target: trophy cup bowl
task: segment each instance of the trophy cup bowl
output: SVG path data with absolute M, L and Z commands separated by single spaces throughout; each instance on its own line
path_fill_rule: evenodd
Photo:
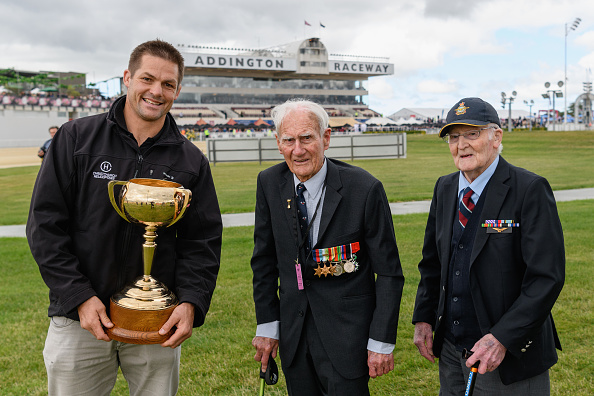
M 131 344 L 155 344 L 164 342 L 173 334 L 173 330 L 161 336 L 158 332 L 178 304 L 178 298 L 163 284 L 150 275 L 156 246 L 157 228 L 171 226 L 183 217 L 191 199 L 191 191 L 183 188 L 180 184 L 163 180 L 137 178 L 126 181 L 109 181 L 108 188 L 110 201 L 118 214 L 128 222 L 144 225 L 145 229 L 143 249 L 143 258 L 144 274 L 110 298 L 110 318 L 114 326 L 106 331 L 111 339 Z M 113 192 L 116 185 L 122 185 L 118 200 Z

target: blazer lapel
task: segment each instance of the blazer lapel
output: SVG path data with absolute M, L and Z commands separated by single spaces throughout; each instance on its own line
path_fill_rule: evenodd
M 443 268 L 447 272 L 450 258 L 453 227 L 457 210 L 458 188 L 458 173 L 456 173 L 444 183 L 443 190 L 444 198 L 440 201 L 444 203 L 442 209 L 443 216 L 442 221 L 443 229 L 442 250 L 444 253 L 443 257 L 444 257 L 446 264 Z
M 503 204 L 508 193 L 510 187 L 504 183 L 509 177 L 509 164 L 500 156 L 498 165 L 488 184 L 484 205 L 480 218 L 480 225 L 487 219 L 498 219 Z M 488 238 L 488 234 L 479 226 L 477 230 L 470 260 L 470 267 L 484 246 Z
M 342 183 L 340 179 L 340 174 L 336 166 L 327 158 L 328 165 L 326 179 L 326 190 L 322 210 L 318 235 L 318 241 L 322 240 L 322 238 L 327 229 L 332 218 L 343 196 L 339 192 L 342 187 Z
M 281 182 L 279 185 L 279 193 L 281 201 L 281 207 L 285 214 L 286 215 L 287 223 L 291 228 L 296 228 L 297 221 L 296 216 L 296 201 L 295 196 L 296 196 L 294 183 L 293 178 L 293 174 L 287 170 L 281 178 Z

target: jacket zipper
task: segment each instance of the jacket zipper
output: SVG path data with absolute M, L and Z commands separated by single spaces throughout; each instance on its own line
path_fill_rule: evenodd
M 137 159 L 135 171 L 134 176 L 133 178 L 137 178 L 140 171 L 141 171 L 142 167 L 143 157 L 141 153 L 139 153 Z

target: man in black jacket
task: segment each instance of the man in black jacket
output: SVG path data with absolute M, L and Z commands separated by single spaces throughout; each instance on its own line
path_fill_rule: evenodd
M 171 395 L 178 391 L 180 344 L 192 335 L 192 328 L 203 324 L 215 286 L 220 262 L 222 224 L 218 203 L 208 162 L 200 150 L 181 135 L 169 111 L 180 91 L 184 68 L 184 59 L 172 45 L 156 39 L 140 45 L 132 52 L 123 80 L 128 89 L 127 96 L 118 99 L 107 114 L 78 119 L 62 126 L 56 135 L 40 170 L 33 193 L 27 229 L 28 241 L 43 278 L 49 288 L 50 305 L 48 311 L 51 321 L 44 351 L 50 395 L 109 394 L 115 382 L 119 365 L 128 382 L 131 394 Z M 160 345 L 135 345 L 111 341 L 104 329 L 113 327 L 107 310 L 109 297 L 142 273 L 142 227 L 124 222 L 111 206 L 107 191 L 109 179 L 127 180 L 132 178 L 148 178 L 174 181 L 193 191 L 193 199 L 183 219 L 172 227 L 159 230 L 158 246 L 151 273 L 178 296 L 180 303 L 160 331 L 162 335 L 175 328 L 173 335 Z
M 293 100 L 276 107 L 273 112 L 279 150 L 286 161 L 261 172 L 258 177 L 254 238 L 255 244 L 251 265 L 253 272 L 253 292 L 258 327 L 252 343 L 256 349 L 255 360 L 260 361 L 265 371 L 270 356 L 275 357 L 279 347 L 289 396 L 312 396 L 319 395 L 354 396 L 369 395 L 368 379 L 386 374 L 394 369 L 394 350 L 402 289 L 404 283 L 389 205 L 381 182 L 363 169 L 323 156 L 331 141 L 327 114 L 320 105 L 306 100 Z
M 426 227 L 422 261 L 418 264 L 421 278 L 418 288 L 413 319 L 415 326 L 414 342 L 422 356 L 431 361 L 439 356 L 440 395 L 463 395 L 470 367 L 479 361 L 475 393 L 487 395 L 546 395 L 550 393 L 549 368 L 557 362 L 556 348 L 561 347 L 550 312 L 564 284 L 565 261 L 563 235 L 553 193 L 546 179 L 510 164 L 500 157 L 502 132 L 496 110 L 488 103 L 478 98 L 465 98 L 456 103 L 447 115 L 447 123 L 439 134 L 448 144 L 456 166 L 460 171 L 440 178 L 436 184 Z M 466 360 L 462 358 L 463 348 L 472 351 L 473 355 Z

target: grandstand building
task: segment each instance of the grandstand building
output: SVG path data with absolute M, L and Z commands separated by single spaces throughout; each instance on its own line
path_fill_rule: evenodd
M 194 119 L 253 119 L 269 117 L 271 108 L 291 98 L 307 98 L 323 105 L 331 117 L 344 117 L 366 119 L 380 115 L 366 105 L 367 91 L 363 83 L 371 77 L 390 75 L 394 73 L 394 65 L 388 62 L 388 58 L 330 54 L 318 37 L 264 49 L 246 49 L 183 45 L 177 45 L 185 60 L 185 73 L 181 93 L 171 112 L 180 124 L 191 124 Z
M 331 54 L 319 38 L 311 38 L 265 49 L 247 49 L 184 45 L 177 45 L 185 60 L 185 74 L 180 95 L 170 112 L 182 128 L 199 124 L 218 125 L 250 125 L 265 121 L 270 127 L 270 110 L 290 98 L 306 98 L 321 104 L 331 116 L 330 126 L 338 128 L 381 115 L 366 105 L 368 92 L 364 84 L 370 77 L 392 75 L 395 69 L 389 58 Z M 60 125 L 69 120 L 108 111 L 115 97 L 99 96 L 103 85 L 118 85 L 120 90 L 106 89 L 107 96 L 127 92 L 121 76 L 86 87 L 86 74 L 76 72 L 30 72 L 7 69 L 0 71 L 0 147 L 37 146 L 47 139 L 48 125 Z

